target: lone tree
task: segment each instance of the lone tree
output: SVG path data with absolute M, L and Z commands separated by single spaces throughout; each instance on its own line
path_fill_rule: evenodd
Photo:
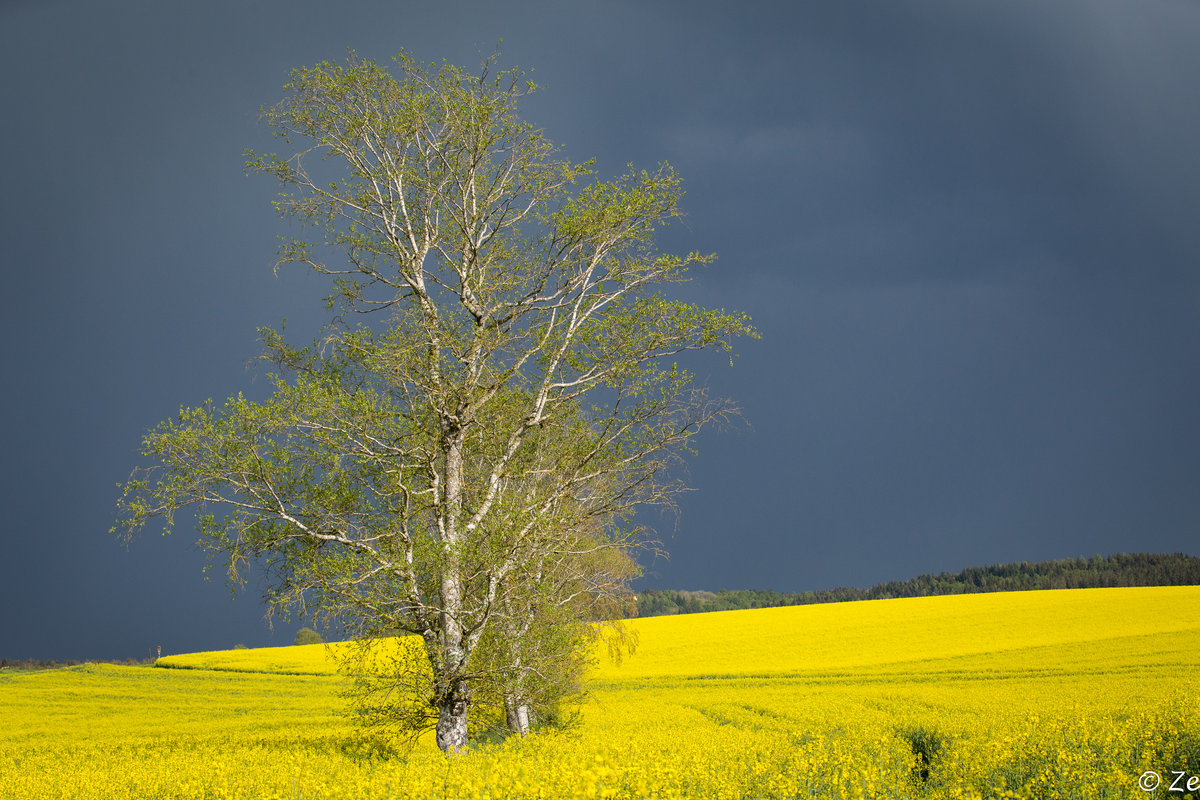
M 263 403 L 237 398 L 182 411 L 147 434 L 143 449 L 152 462 L 124 485 L 117 528 L 129 537 L 154 517 L 171 530 L 179 511 L 194 505 L 201 544 L 227 561 L 233 579 L 252 560 L 265 566 L 271 609 L 300 608 L 362 640 L 397 631 L 420 636 L 429 665 L 391 676 L 397 686 L 416 679 L 420 702 L 406 706 L 406 725 L 435 727 L 438 745 L 447 753 L 466 749 L 468 713 L 477 698 L 500 696 L 515 711 L 531 702 L 538 679 L 556 680 L 546 660 L 578 651 L 583 642 L 552 641 L 563 619 L 578 620 L 593 602 L 621 593 L 640 532 L 629 527 L 639 505 L 668 503 L 683 486 L 666 472 L 702 427 L 735 413 L 729 402 L 711 400 L 671 358 L 685 350 L 729 349 L 735 337 L 756 335 L 746 315 L 696 307 L 661 293 L 711 256 L 660 253 L 653 234 L 679 215 L 680 179 L 668 165 L 600 181 L 588 165 L 564 161 L 540 131 L 517 117 L 518 100 L 536 87 L 516 71 L 494 72 L 491 58 L 476 76 L 453 66 L 424 66 L 401 53 L 394 73 L 352 55 L 343 66 L 326 63 L 293 71 L 285 99 L 264 114 L 291 154 L 249 154 L 249 168 L 275 177 L 284 187 L 276 208 L 313 231 L 312 241 L 287 241 L 276 264 L 299 263 L 333 279 L 328 305 L 335 314 L 325 337 L 307 347 L 292 346 L 277 329 L 262 329 L 274 392 Z

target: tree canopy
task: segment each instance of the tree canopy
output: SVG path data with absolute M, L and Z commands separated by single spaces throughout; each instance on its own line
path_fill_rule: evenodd
M 277 210 L 312 233 L 282 244 L 278 266 L 297 263 L 331 279 L 331 326 L 310 346 L 291 345 L 280 329 L 262 329 L 273 392 L 261 403 L 240 396 L 182 411 L 146 435 L 143 452 L 152 462 L 124 485 L 118 527 L 129 536 L 154 517 L 172 528 L 178 511 L 195 505 L 201 543 L 226 561 L 233 576 L 252 561 L 267 569 L 271 607 L 304 611 L 362 641 L 397 631 L 420 636 L 430 668 L 391 676 L 417 694 L 405 724 L 435 727 L 439 746 L 449 752 L 466 748 L 468 711 L 491 695 L 516 706 L 531 701 L 538 680 L 554 681 L 547 664 L 587 647 L 583 628 L 561 626 L 620 600 L 636 567 L 632 552 L 646 537 L 632 522 L 638 506 L 669 503 L 683 487 L 669 467 L 690 450 L 696 432 L 737 412 L 730 402 L 710 399 L 674 357 L 691 349 L 730 351 L 735 338 L 757 335 L 745 315 L 672 300 L 667 291 L 712 256 L 659 252 L 654 235 L 680 215 L 681 180 L 668 164 L 601 180 L 590 165 L 566 161 L 541 131 L 517 116 L 519 99 L 536 88 L 517 70 L 496 71 L 493 57 L 475 74 L 451 65 L 426 66 L 401 53 L 391 71 L 351 55 L 346 62 L 295 69 L 284 100 L 263 114 L 289 152 L 248 155 L 248 166 L 281 182 Z M 573 631 L 564 643 L 549 634 Z

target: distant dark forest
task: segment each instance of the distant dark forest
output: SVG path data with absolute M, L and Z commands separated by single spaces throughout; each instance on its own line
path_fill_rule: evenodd
M 1179 553 L 1167 555 L 1134 553 L 1039 562 L 1023 562 L 968 568 L 958 573 L 925 574 L 903 582 L 895 581 L 863 589 L 846 587 L 797 593 L 749 590 L 693 591 L 667 590 L 646 590 L 637 594 L 636 605 L 639 617 L 836 602 L 991 592 L 1080 588 L 1189 585 L 1200 585 L 1200 558 Z
M 29 671 L 55 669 L 78 666 L 84 663 L 108 663 L 127 666 L 148 665 L 153 663 L 155 659 L 149 658 L 140 660 L 131 658 L 122 660 L 96 661 L 90 661 L 82 662 L 74 659 L 63 662 L 49 660 L 29 659 L 16 659 L 0 658 L 0 670 L 16 670 Z

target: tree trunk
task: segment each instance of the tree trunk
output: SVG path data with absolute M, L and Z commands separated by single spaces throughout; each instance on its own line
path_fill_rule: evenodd
M 524 737 L 529 733 L 530 723 L 529 706 L 523 702 L 518 701 L 514 695 L 505 695 L 506 722 L 510 731 Z
M 458 681 L 466 660 L 463 650 L 463 633 L 461 625 L 462 593 L 461 581 L 456 564 L 450 564 L 442 578 L 441 595 L 443 606 L 441 614 L 441 675 L 437 676 L 438 690 L 437 705 L 439 716 L 436 730 L 438 747 L 445 753 L 465 752 L 467 748 L 467 718 L 470 701 L 469 690 Z
M 458 692 L 453 690 L 438 701 L 439 716 L 436 731 L 437 746 L 446 754 L 465 753 L 468 747 L 467 728 L 467 720 L 469 705 L 469 699 Z
M 439 690 L 437 705 L 439 716 L 436 731 L 437 744 L 445 754 L 467 751 L 467 717 L 470 704 L 470 692 L 458 681 L 467 660 L 464 650 L 463 621 L 463 588 L 457 549 L 460 540 L 459 521 L 462 505 L 461 493 L 463 465 L 461 428 L 453 427 L 446 436 L 445 479 L 445 498 L 442 521 L 446 562 L 441 580 L 441 667 L 443 674 L 438 676 Z M 452 427 L 443 422 L 444 429 Z

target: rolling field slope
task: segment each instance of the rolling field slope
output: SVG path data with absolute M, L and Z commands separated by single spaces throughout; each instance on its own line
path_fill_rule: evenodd
M 52 672 L 0 673 L 0 797 L 192 798 L 525 797 L 719 798 L 1186 797 L 1186 777 L 1200 773 L 1200 586 L 968 595 L 726 612 L 636 620 L 639 650 L 621 665 L 599 664 L 579 728 L 478 747 L 470 755 L 446 761 L 428 741 L 400 754 L 359 741 L 338 716 L 340 680 L 329 648 L 319 645 L 192 654 L 161 659 L 178 670 L 96 665 Z M 1167 790 L 1182 772 L 1184 793 Z

